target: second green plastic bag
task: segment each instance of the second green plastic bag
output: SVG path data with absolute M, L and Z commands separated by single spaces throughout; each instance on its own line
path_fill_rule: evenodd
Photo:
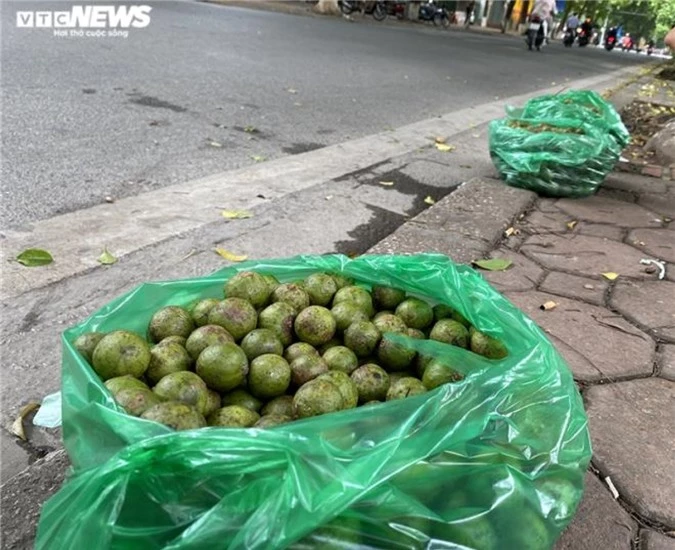
M 454 264 L 444 256 L 365 256 L 350 260 L 342 256 L 308 256 L 243 264 L 200 279 L 147 284 L 116 300 L 63 335 L 63 437 L 75 471 L 61 490 L 45 504 L 38 530 L 36 548 L 190 549 L 365 548 L 549 549 L 571 519 L 582 495 L 584 473 L 591 455 L 586 416 L 570 371 L 541 330 L 470 268 Z M 281 282 L 300 279 L 316 271 L 343 273 L 364 286 L 385 285 L 401 288 L 428 301 L 453 305 L 477 328 L 505 342 L 509 356 L 493 362 L 459 347 L 399 337 L 419 351 L 443 359 L 466 377 L 421 396 L 298 421 L 267 430 L 207 428 L 183 433 L 125 414 L 86 362 L 76 352 L 70 342 L 84 331 L 126 329 L 144 334 L 152 312 L 167 304 L 186 305 L 201 297 L 222 297 L 223 283 L 238 271 L 251 269 L 275 275 Z

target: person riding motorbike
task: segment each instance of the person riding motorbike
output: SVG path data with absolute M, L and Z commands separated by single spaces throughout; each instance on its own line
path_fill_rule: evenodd
M 548 31 L 552 22 L 553 16 L 557 13 L 555 0 L 535 0 L 534 6 L 530 15 L 530 20 L 534 20 L 538 17 L 542 22 L 542 28 L 544 40 L 548 41 Z M 540 46 L 537 46 L 537 50 L 539 50 Z
M 591 39 L 592 35 L 594 26 L 592 22 L 591 18 L 586 18 L 584 22 L 580 26 L 580 33 L 579 46 L 585 46 Z

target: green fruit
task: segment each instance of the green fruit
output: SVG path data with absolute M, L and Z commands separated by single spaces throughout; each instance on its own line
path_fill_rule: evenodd
M 483 333 L 476 330 L 474 330 L 470 337 L 470 348 L 473 352 L 483 356 L 489 359 L 502 359 L 508 355 L 508 351 L 502 342 Z
M 330 303 L 337 290 L 337 286 L 334 278 L 327 274 L 321 273 L 315 273 L 308 276 L 304 281 L 304 287 L 309 296 L 311 304 L 321 306 L 325 306 Z
M 326 380 L 336 385 L 341 393 L 343 400 L 343 409 L 348 409 L 355 408 L 358 403 L 359 396 L 357 387 L 348 374 L 340 371 L 330 371 L 319 376 L 316 380 Z
M 368 315 L 356 304 L 349 302 L 342 302 L 333 306 L 331 312 L 336 322 L 336 327 L 337 331 L 341 332 L 345 330 L 353 323 L 357 321 L 368 321 Z
M 263 429 L 272 427 L 290 422 L 293 419 L 289 416 L 286 415 L 272 414 L 261 416 L 259 420 L 252 426 L 255 428 L 259 428 Z
M 290 546 L 288 550 L 364 550 L 377 547 L 377 546 L 368 544 L 363 535 L 367 528 L 358 518 L 342 515 L 316 529 L 299 541 Z M 381 547 L 385 547 L 380 539 Z
M 196 374 L 190 371 L 183 371 L 169 374 L 162 378 L 155 386 L 153 390 L 160 398 L 166 401 L 178 401 L 184 403 L 193 407 L 202 414 L 207 410 L 209 401 L 208 390 L 205 382 Z
M 207 404 L 205 408 L 204 415 L 206 417 L 222 407 L 221 395 L 214 391 L 209 389 L 207 394 L 208 394 Z
M 446 343 L 465 348 L 468 348 L 468 331 L 465 326 L 458 322 L 450 319 L 442 319 L 434 325 L 430 333 L 430 339 Z
M 412 377 L 403 377 L 390 385 L 386 395 L 386 401 L 401 399 L 426 393 L 427 389 L 423 383 L 419 379 Z
M 393 310 L 405 299 L 406 295 L 405 291 L 402 290 L 384 286 L 374 286 L 372 292 L 373 300 L 377 309 L 382 310 Z
M 393 371 L 399 371 L 408 368 L 415 357 L 416 353 L 415 350 L 407 348 L 400 344 L 395 343 L 386 338 L 382 338 L 377 348 L 377 357 L 380 364 L 387 369 Z
M 453 308 L 444 304 L 438 304 L 433 307 L 434 320 L 437 321 L 448 318 L 452 318 Z
M 261 274 L 265 280 L 267 284 L 270 295 L 273 293 L 280 284 L 280 283 L 276 277 L 270 274 Z
M 226 329 L 229 334 L 237 341 L 241 340 L 246 334 L 256 328 L 258 317 L 256 310 L 248 301 L 236 297 L 232 297 L 224 300 L 215 305 L 209 313 L 208 320 L 208 325 L 218 325 Z
M 141 416 L 141 418 L 161 423 L 176 430 L 186 430 L 206 427 L 206 422 L 202 414 L 192 407 L 182 402 L 169 401 L 157 404 L 144 412 Z
M 329 310 L 321 306 L 310 306 L 299 313 L 295 319 L 294 325 L 295 333 L 300 340 L 310 344 L 316 346 L 326 343 L 334 336 L 336 329 L 336 322 Z
M 285 351 L 283 355 L 284 359 L 286 359 L 289 364 L 299 357 L 305 355 L 320 356 L 319 352 L 311 345 L 304 342 L 298 342 L 289 346 Z
M 271 400 L 262 408 L 261 413 L 263 416 L 272 415 L 278 415 L 292 417 L 293 415 L 293 396 L 287 395 L 282 395 Z
M 327 365 L 330 370 L 340 371 L 350 375 L 358 366 L 358 359 L 355 353 L 345 346 L 336 346 L 327 350 L 322 356 Z
M 309 295 L 304 288 L 294 283 L 286 283 L 278 286 L 272 294 L 272 303 L 284 302 L 292 306 L 296 313 L 310 306 L 310 299 Z
M 251 361 L 259 356 L 267 354 L 273 354 L 281 356 L 284 350 L 283 345 L 277 336 L 276 333 L 269 329 L 255 329 L 245 336 L 241 343 L 241 347 L 244 351 L 249 361 Z
M 334 384 L 326 380 L 311 380 L 302 386 L 296 393 L 293 399 L 294 416 L 298 418 L 306 418 L 338 411 L 342 410 L 344 405 L 342 395 L 338 387 Z
M 437 360 L 433 360 L 425 368 L 422 378 L 422 382 L 427 389 L 432 390 L 444 384 L 461 380 L 463 376 L 446 365 Z
M 311 380 L 328 371 L 328 367 L 325 361 L 320 356 L 304 355 L 294 360 L 290 365 L 291 373 L 291 378 L 294 385 L 301 386 Z
M 333 306 L 343 302 L 350 302 L 355 304 L 367 314 L 369 318 L 373 316 L 375 312 L 373 305 L 372 298 L 369 292 L 361 287 L 353 286 L 347 286 L 338 290 L 335 295 L 333 301 Z
M 149 365 L 145 375 L 149 382 L 154 385 L 165 376 L 172 373 L 189 370 L 192 365 L 193 361 L 184 347 L 179 344 L 172 342 L 167 343 L 161 343 L 153 347 L 150 351 L 151 357 Z
M 372 400 L 363 404 L 362 406 L 369 406 L 381 404 L 384 402 L 377 400 Z
M 415 369 L 417 373 L 417 377 L 421 379 L 426 368 L 434 359 L 434 358 L 430 356 L 418 355 L 415 361 Z
M 374 352 L 381 337 L 381 333 L 371 321 L 357 321 L 348 327 L 344 334 L 344 344 L 350 349 L 359 357 L 368 357 Z
M 393 314 L 382 314 L 373 319 L 373 323 L 378 330 L 382 333 L 389 332 L 402 333 L 406 333 L 408 328 L 401 318 Z
M 351 286 L 354 284 L 354 280 L 350 278 L 344 276 L 340 274 L 333 273 L 332 276 L 336 284 L 338 290 L 342 288 L 347 286 Z
M 117 403 L 123 407 L 129 415 L 139 416 L 147 410 L 162 401 L 153 391 L 148 388 L 127 388 L 119 391 L 115 396 Z
M 415 298 L 409 298 L 400 303 L 396 310 L 396 315 L 401 318 L 408 327 L 419 329 L 423 329 L 430 325 L 433 321 L 434 317 L 433 311 L 431 306 L 422 300 Z
M 86 332 L 79 336 L 73 341 L 73 345 L 78 352 L 90 363 L 92 362 L 92 357 L 94 350 L 97 345 L 106 334 L 102 332 Z
M 164 338 L 154 346 L 169 344 L 174 343 L 172 344 L 177 344 L 183 347 L 186 347 L 187 340 L 185 337 L 174 335 Z
M 262 402 L 245 390 L 240 388 L 241 389 L 236 389 L 224 395 L 221 400 L 222 406 L 239 405 L 247 408 L 257 413 L 262 408 Z
M 123 389 L 133 389 L 131 388 L 149 389 L 149 387 L 142 381 L 130 375 L 125 375 L 108 379 L 104 384 L 109 391 L 114 396 Z
M 342 346 L 343 342 L 338 338 L 335 338 L 335 337 L 330 340 L 324 344 L 319 347 L 318 351 L 320 355 L 323 355 L 325 352 L 334 347 Z
M 351 379 L 356 385 L 358 391 L 360 404 L 375 400 L 384 400 L 390 385 L 389 377 L 386 371 L 377 365 L 371 364 L 366 364 L 356 369 L 351 375 Z
M 120 330 L 106 334 L 99 342 L 94 350 L 92 357 L 92 365 L 97 374 L 104 380 L 129 374 L 137 378 L 143 375 L 147 369 L 151 358 L 149 345 L 144 339 L 131 331 Z
M 388 373 L 390 378 L 390 388 L 393 387 L 396 382 L 403 378 L 411 377 L 413 378 L 417 378 L 414 372 L 407 371 L 390 372 Z
M 152 342 L 159 342 L 169 336 L 177 335 L 187 338 L 195 327 L 192 317 L 186 309 L 176 306 L 168 306 L 158 310 L 152 317 L 148 329 L 149 337 Z
M 259 398 L 264 399 L 276 397 L 284 394 L 290 385 L 291 377 L 291 368 L 285 359 L 278 355 L 270 354 L 266 354 L 255 358 L 251 363 L 248 378 L 248 386 L 252 394 Z
M 417 339 L 426 339 L 425 334 L 420 330 L 412 328 L 408 328 L 406 332 L 407 335 L 412 338 Z
M 471 325 L 470 321 L 463 316 L 459 311 L 455 310 L 454 310 L 451 315 L 452 319 L 462 324 L 468 329 Z
M 228 343 L 210 346 L 203 350 L 196 361 L 196 372 L 204 381 L 209 388 L 219 392 L 227 392 L 238 387 L 244 382 L 249 371 L 249 366 L 247 358 L 243 350 L 234 343 Z
M 208 322 L 208 316 L 211 309 L 221 301 L 215 298 L 207 298 L 196 303 L 191 310 L 191 315 L 196 326 L 198 327 L 206 325 Z
M 235 275 L 225 283 L 224 290 L 224 294 L 225 298 L 239 298 L 249 302 L 255 308 L 260 308 L 265 306 L 268 302 L 271 293 L 269 287 L 269 281 L 262 275 L 256 272 L 244 271 Z
M 197 359 L 203 350 L 210 346 L 219 344 L 234 343 L 234 339 L 228 331 L 220 325 L 214 324 L 207 324 L 195 329 L 187 339 L 185 346 L 190 356 L 195 360 Z
M 290 345 L 293 340 L 293 323 L 296 315 L 296 311 L 290 304 L 283 302 L 276 302 L 264 309 L 260 314 L 258 321 L 258 328 L 264 328 L 272 330 L 280 340 L 284 346 Z
M 252 426 L 261 418 L 258 413 L 240 405 L 230 405 L 222 408 L 211 414 L 208 418 L 208 422 L 209 426 L 213 426 L 235 428 L 247 428 Z

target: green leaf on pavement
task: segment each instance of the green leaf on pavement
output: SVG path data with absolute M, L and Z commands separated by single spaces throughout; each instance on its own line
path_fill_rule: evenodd
M 477 260 L 471 262 L 478 267 L 485 270 L 492 271 L 504 271 L 514 263 L 510 260 L 501 258 L 493 258 L 495 259 Z
M 256 162 L 262 162 L 266 160 L 266 157 L 261 155 L 252 155 L 251 158 Z
M 111 265 L 116 263 L 119 260 L 106 249 L 105 247 L 102 253 L 97 260 L 100 264 L 105 265 Z
M 223 210 L 221 213 L 224 218 L 229 219 L 243 219 L 250 218 L 254 215 L 250 212 L 245 210 L 236 210 L 232 211 L 228 210 Z
M 424 203 L 431 205 L 435 204 L 436 202 L 431 196 L 427 196 L 424 200 Z
M 246 125 L 248 126 L 244 127 L 244 132 L 249 133 L 255 133 L 257 132 L 257 128 L 251 125 Z
M 31 267 L 42 266 L 50 264 L 53 262 L 53 258 L 49 252 L 41 249 L 34 249 L 27 249 L 20 253 L 16 258 L 19 263 L 27 267 Z

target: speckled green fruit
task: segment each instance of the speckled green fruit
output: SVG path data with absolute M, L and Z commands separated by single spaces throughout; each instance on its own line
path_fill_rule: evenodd
M 323 356 L 325 352 L 334 347 L 342 346 L 343 342 L 340 338 L 334 337 L 332 339 L 318 347 L 319 354 Z
M 104 380 L 129 374 L 137 378 L 142 376 L 148 368 L 151 356 L 149 344 L 141 337 L 130 331 L 119 330 L 106 334 L 99 342 L 95 348 L 92 357 L 92 366 L 99 376 Z
M 123 389 L 116 393 L 115 398 L 116 402 L 124 408 L 128 414 L 135 416 L 139 416 L 153 406 L 163 401 L 158 395 L 148 388 L 128 388 Z
M 432 360 L 425 368 L 422 378 L 422 382 L 427 389 L 432 390 L 447 383 L 456 382 L 462 379 L 462 375 L 445 364 L 438 360 Z
M 326 380 L 336 385 L 340 391 L 343 399 L 343 409 L 348 409 L 355 408 L 358 403 L 359 396 L 357 387 L 348 374 L 340 371 L 330 371 L 319 376 L 316 380 Z
M 294 308 L 296 314 L 310 305 L 310 299 L 309 295 L 303 287 L 295 283 L 286 283 L 278 286 L 272 294 L 272 303 L 285 302 Z
M 192 308 L 190 312 L 196 326 L 203 326 L 208 324 L 208 314 L 213 307 L 221 301 L 215 298 L 207 298 L 197 302 Z
M 332 273 L 331 275 L 335 282 L 338 290 L 347 286 L 351 286 L 355 283 L 353 279 L 340 274 Z
M 187 342 L 187 338 L 181 336 L 173 335 L 165 338 L 156 344 L 156 346 L 161 345 L 170 344 L 172 343 L 181 345 L 184 348 Z
M 328 371 L 328 367 L 325 361 L 320 356 L 304 355 L 297 358 L 290 364 L 292 381 L 295 386 L 300 386 L 322 374 Z
M 154 386 L 153 391 L 161 398 L 166 401 L 178 401 L 194 407 L 198 411 L 203 415 L 207 408 L 209 399 L 207 385 L 198 375 L 190 371 L 182 371 L 169 374 L 164 377 Z
M 403 378 L 410 377 L 417 378 L 414 372 L 407 370 L 402 371 L 394 372 L 389 372 L 390 382 L 390 388 L 398 381 Z
M 340 371 L 350 375 L 358 366 L 358 359 L 355 353 L 345 346 L 336 346 L 327 350 L 322 356 L 327 365 L 330 370 Z
M 262 408 L 261 413 L 263 416 L 270 415 L 279 415 L 291 417 L 293 416 L 293 396 L 289 395 L 282 395 L 271 400 Z
M 390 340 L 385 336 L 381 340 L 377 348 L 377 356 L 379 364 L 389 371 L 399 371 L 408 368 L 416 356 L 415 350 L 407 348 L 401 344 L 395 343 Z
M 375 306 L 379 310 L 393 310 L 405 299 L 406 295 L 405 291 L 387 286 L 375 286 L 372 291 L 372 295 Z
M 357 286 L 347 286 L 338 290 L 335 295 L 333 301 L 333 306 L 343 302 L 350 302 L 355 304 L 367 314 L 369 318 L 373 316 L 375 312 L 371 295 L 367 290 Z
M 261 311 L 258 321 L 258 328 L 264 328 L 272 330 L 280 340 L 284 346 L 290 345 L 293 341 L 293 324 L 296 314 L 294 307 L 287 303 L 283 302 L 277 302 L 270 305 Z
M 263 404 L 262 402 L 246 390 L 239 388 L 225 394 L 221 399 L 222 406 L 237 405 L 243 406 L 255 412 L 259 412 Z
M 159 342 L 169 336 L 177 335 L 187 338 L 194 329 L 195 325 L 191 315 L 186 309 L 178 306 L 169 306 L 159 309 L 151 318 L 148 328 L 149 339 L 153 342 Z
M 401 399 L 426 393 L 427 389 L 419 379 L 412 377 L 403 377 L 391 384 L 387 392 L 386 397 L 386 401 Z
M 412 328 L 408 328 L 406 332 L 407 335 L 412 338 L 417 339 L 426 339 L 425 334 L 421 330 Z
M 367 314 L 356 304 L 349 302 L 342 302 L 333 306 L 331 312 L 336 322 L 336 329 L 338 332 L 342 332 L 348 328 L 353 323 L 357 321 L 367 321 L 369 318 Z
M 134 388 L 149 389 L 149 387 L 142 381 L 130 375 L 125 375 L 108 379 L 104 384 L 109 391 L 114 396 L 120 391 L 124 389 Z
M 468 348 L 468 331 L 464 325 L 454 320 L 448 319 L 444 319 L 437 322 L 433 327 L 430 333 L 430 339 L 454 345 L 459 347 Z
M 235 428 L 247 428 L 252 426 L 261 418 L 258 413 L 240 405 L 230 405 L 222 408 L 210 415 L 207 420 L 209 426 L 213 426 Z
M 389 332 L 402 333 L 406 333 L 408 327 L 406 325 L 401 318 L 394 314 L 382 314 L 373 319 L 373 323 L 378 330 L 382 333 Z
M 358 391 L 360 404 L 375 400 L 384 400 L 390 385 L 389 377 L 386 371 L 377 365 L 371 364 L 366 364 L 356 369 L 351 375 L 351 379 L 356 385 Z
M 283 345 L 275 332 L 269 329 L 255 329 L 246 335 L 241 342 L 241 347 L 250 361 L 261 355 L 269 354 L 282 355 L 284 350 Z
M 144 412 L 141 416 L 141 418 L 161 423 L 176 430 L 185 430 L 201 428 L 206 426 L 206 422 L 203 415 L 193 407 L 181 402 L 170 401 L 157 404 Z
M 290 422 L 292 419 L 290 416 L 277 414 L 262 415 L 259 420 L 252 426 L 255 428 L 269 428 Z
M 197 359 L 203 350 L 210 346 L 214 345 L 230 343 L 234 343 L 234 338 L 226 329 L 219 325 L 213 324 L 207 324 L 195 329 L 188 338 L 185 345 L 187 351 L 194 361 Z
M 465 317 L 457 310 L 453 310 L 451 317 L 454 320 L 462 324 L 468 329 L 471 325 L 470 321 Z
M 320 356 L 318 350 L 313 346 L 307 343 L 303 342 L 297 342 L 287 347 L 283 354 L 284 359 L 286 359 L 289 364 L 299 357 L 305 355 Z
M 238 387 L 244 382 L 249 371 L 248 359 L 242 349 L 234 343 L 228 343 L 210 346 L 203 350 L 196 361 L 196 372 L 204 381 L 209 388 L 219 392 L 227 392 Z
M 327 274 L 323 273 L 315 273 L 308 276 L 304 281 L 304 287 L 308 294 L 309 295 L 311 304 L 315 305 L 324 306 L 330 304 L 337 290 L 337 286 L 334 278 Z
M 240 298 L 232 297 L 222 301 L 213 307 L 209 313 L 208 320 L 208 324 L 213 325 L 218 325 L 226 329 L 231 336 L 237 341 L 241 340 L 246 334 L 255 329 L 258 321 L 258 315 L 255 309 L 250 302 Z
M 92 362 L 92 356 L 96 346 L 105 335 L 103 332 L 86 332 L 79 336 L 73 341 L 73 345 L 78 352 L 90 363 Z
M 433 307 L 434 320 L 437 321 L 448 318 L 452 318 L 452 314 L 454 310 L 450 306 L 443 304 L 438 304 Z
M 185 348 L 179 344 L 170 342 L 166 343 L 161 343 L 155 346 L 150 350 L 151 356 L 150 362 L 145 374 L 149 382 L 154 385 L 165 376 L 172 373 L 189 370 L 193 363 L 192 359 Z
M 281 283 L 279 281 L 274 275 L 268 274 L 261 274 L 265 280 L 267 284 L 269 292 L 271 298 L 271 295 Z
M 267 399 L 276 397 L 284 394 L 290 385 L 291 377 L 291 368 L 287 361 L 280 356 L 273 354 L 266 354 L 255 358 L 251 363 L 248 378 L 248 388 L 253 395 L 261 399 Z
M 417 377 L 421 379 L 426 368 L 434 359 L 433 357 L 429 356 L 422 355 L 418 355 L 415 360 L 414 364 L 417 375 Z
M 344 340 L 345 346 L 352 350 L 358 357 L 367 357 L 373 354 L 381 337 L 381 333 L 371 321 L 357 321 L 348 327 L 344 334 Z
M 209 389 L 208 394 L 207 404 L 204 413 L 205 418 L 222 407 L 222 402 L 220 394 L 214 391 Z
M 395 311 L 397 316 L 402 319 L 405 324 L 410 328 L 423 329 L 432 324 L 434 317 L 432 307 L 424 301 L 417 298 L 408 298 L 399 304 Z
M 298 389 L 293 399 L 294 416 L 301 419 L 339 411 L 344 407 L 342 395 L 338 387 L 334 384 L 326 380 L 311 380 Z
M 271 292 L 269 288 L 269 284 L 265 277 L 258 273 L 250 271 L 242 271 L 231 278 L 224 284 L 224 294 L 225 298 L 239 298 L 247 301 L 255 308 L 260 308 L 267 305 Z
M 489 359 L 502 359 L 508 355 L 508 351 L 502 342 L 479 331 L 475 330 L 471 333 L 470 340 L 470 348 L 473 352 L 483 356 Z
M 299 313 L 295 319 L 294 326 L 295 333 L 300 340 L 315 346 L 319 346 L 332 339 L 336 331 L 336 323 L 330 311 L 324 307 L 320 306 L 310 306 Z

